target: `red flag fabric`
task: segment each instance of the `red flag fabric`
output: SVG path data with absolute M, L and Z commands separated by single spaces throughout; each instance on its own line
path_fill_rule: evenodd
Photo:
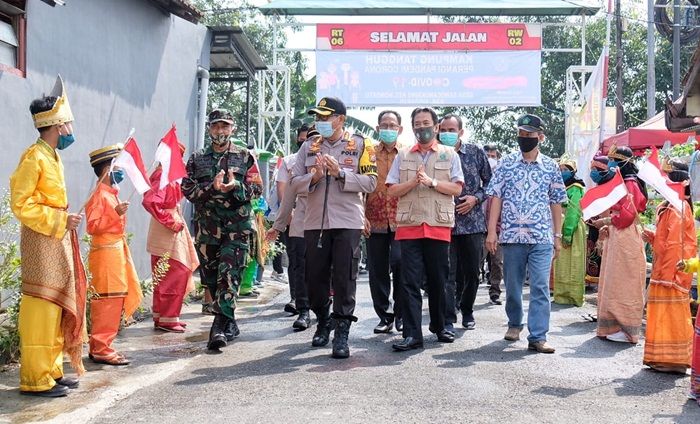
M 683 192 L 679 195 L 672 183 L 667 177 L 661 168 L 658 156 L 658 150 L 652 146 L 652 150 L 650 156 L 639 166 L 639 170 L 637 176 L 653 188 L 673 206 L 681 212 L 682 206 Z
M 141 152 L 134 138 L 133 137 L 128 139 L 122 151 L 115 159 L 112 165 L 114 167 L 118 167 L 124 170 L 139 194 L 143 194 L 151 188 L 146 175 L 147 173 L 142 158 Z
M 172 127 L 161 140 L 156 151 L 155 160 L 161 164 L 162 168 L 161 180 L 159 186 L 162 189 L 172 182 L 180 182 L 187 174 L 180 147 L 181 145 L 178 140 L 176 132 L 176 127 L 173 125 Z
M 588 190 L 584 195 L 580 203 L 583 213 L 583 219 L 587 220 L 604 212 L 609 209 L 627 194 L 627 190 L 619 170 L 616 170 L 615 175 L 611 180 Z

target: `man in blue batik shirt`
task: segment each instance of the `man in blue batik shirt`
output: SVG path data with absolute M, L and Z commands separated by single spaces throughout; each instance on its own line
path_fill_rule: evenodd
M 455 225 L 452 230 L 452 237 L 450 245 L 450 265 L 449 276 L 445 289 L 446 302 L 445 315 L 445 328 L 453 332 L 453 324 L 457 321 L 456 308 L 462 312 L 462 326 L 469 330 L 475 329 L 476 324 L 473 313 L 473 308 L 478 290 L 486 229 L 486 219 L 481 205 L 487 197 L 485 191 L 492 174 L 486 154 L 482 148 L 474 144 L 461 142 L 464 133 L 462 120 L 459 116 L 448 114 L 440 120 L 439 140 L 441 144 L 454 147 L 459 157 L 465 181 L 460 196 L 455 198 Z
M 519 152 L 506 156 L 501 162 L 487 188 L 487 194 L 493 196 L 489 217 L 486 247 L 494 255 L 497 245 L 501 244 L 504 261 L 504 278 L 506 289 L 506 311 L 508 318 L 508 329 L 504 338 L 509 341 L 519 340 L 523 325 L 522 292 L 527 270 L 530 284 L 530 299 L 528 311 L 528 349 L 543 353 L 554 353 L 555 349 L 546 342 L 549 329 L 550 311 L 549 276 L 552 262 L 561 248 L 561 237 L 562 205 L 567 199 L 565 188 L 558 165 L 550 158 L 540 153 L 538 145 L 544 140 L 544 124 L 538 116 L 527 114 L 517 120 Z M 500 216 L 500 238 L 496 231 Z

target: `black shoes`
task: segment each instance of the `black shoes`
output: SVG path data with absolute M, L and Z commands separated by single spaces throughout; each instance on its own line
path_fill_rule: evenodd
M 392 330 L 394 326 L 393 321 L 393 319 L 382 319 L 379 323 L 374 329 L 373 332 L 376 334 L 390 333 Z
M 348 342 L 349 331 L 351 324 L 351 320 L 344 318 L 336 318 L 336 326 L 333 341 L 332 358 L 343 359 L 350 357 L 350 352 Z
M 74 389 L 78 388 L 79 384 L 79 380 L 77 378 L 65 377 L 65 376 L 54 380 L 59 385 L 66 387 L 70 389 Z
M 502 305 L 502 301 L 499 298 L 499 296 L 491 296 L 490 299 L 490 303 L 494 305 Z
M 210 330 L 209 340 L 207 346 L 208 350 L 219 350 L 227 345 L 227 338 L 225 332 L 227 324 L 228 319 L 224 315 L 220 314 L 216 314 Z
M 289 303 L 285 304 L 284 309 L 284 311 L 293 315 L 295 315 L 298 313 L 299 313 L 295 305 L 295 301 L 293 298 Z
M 397 317 L 396 316 L 394 325 L 397 332 L 402 332 L 403 328 L 403 322 L 402 318 L 399 318 Z
M 292 326 L 295 330 L 303 331 L 309 328 L 311 321 L 310 315 L 308 309 L 299 309 L 299 315 L 295 321 Z
M 454 334 L 446 330 L 441 331 L 437 333 L 437 338 L 439 342 L 446 343 L 453 343 L 455 338 Z
M 325 315 L 318 316 L 317 328 L 313 336 L 312 341 L 312 347 L 320 347 L 328 345 L 330 335 L 331 327 L 331 321 L 330 314 L 326 311 Z
M 465 329 L 470 330 L 474 330 L 476 325 L 474 319 L 473 314 L 463 314 L 462 323 L 462 325 Z
M 240 335 L 240 331 L 238 327 L 235 319 L 230 319 L 226 318 L 227 320 L 224 332 L 227 342 L 232 341 Z
M 20 391 L 20 394 L 30 396 L 52 398 L 68 396 L 69 390 L 67 387 L 60 384 L 56 384 L 51 389 L 42 391 Z
M 412 337 L 406 337 L 401 341 L 397 343 L 392 344 L 392 348 L 396 351 L 407 351 L 415 349 L 423 348 L 423 339 L 416 339 Z

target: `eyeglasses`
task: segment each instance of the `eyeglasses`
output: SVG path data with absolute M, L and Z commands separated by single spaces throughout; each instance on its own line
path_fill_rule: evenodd
M 398 130 L 400 127 L 400 125 L 396 124 L 382 124 L 380 125 L 379 126 L 379 130 L 380 129 L 387 130 L 385 129 Z

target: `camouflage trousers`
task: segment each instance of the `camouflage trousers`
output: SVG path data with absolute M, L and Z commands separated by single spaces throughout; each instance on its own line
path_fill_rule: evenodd
M 196 247 L 200 262 L 200 274 L 202 283 L 209 291 L 213 299 L 213 309 L 216 314 L 222 314 L 233 319 L 236 305 L 236 300 L 243 273 L 245 268 L 250 247 L 247 237 L 239 239 L 227 240 L 222 239 L 220 244 L 206 244 L 198 243 Z

